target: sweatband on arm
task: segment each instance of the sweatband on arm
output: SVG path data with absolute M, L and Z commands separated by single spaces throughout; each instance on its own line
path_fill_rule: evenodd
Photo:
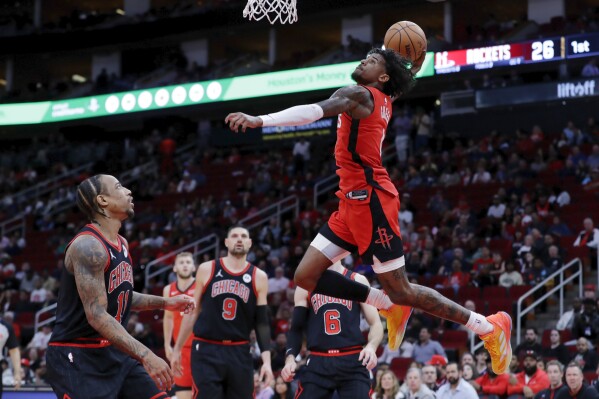
M 263 122 L 263 127 L 274 126 L 295 126 L 309 124 L 322 118 L 324 114 L 322 107 L 316 104 L 309 104 L 305 105 L 301 105 L 292 107 L 279 112 L 265 115 L 260 115 L 259 117 Z
M 296 306 L 294 309 L 290 329 L 288 333 L 288 348 L 286 351 L 286 356 L 291 355 L 295 357 L 300 353 L 303 337 L 303 332 L 307 322 L 308 314 L 308 308 L 304 306 Z
M 256 307 L 256 318 L 255 329 L 257 341 L 259 347 L 261 352 L 264 352 L 270 350 L 270 326 L 268 314 L 268 310 L 267 305 L 261 305 Z

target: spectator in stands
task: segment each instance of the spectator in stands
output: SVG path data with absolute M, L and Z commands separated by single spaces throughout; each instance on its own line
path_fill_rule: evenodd
M 585 298 L 582 303 L 583 303 L 582 311 L 575 318 L 573 322 L 572 331 L 575 338 L 579 338 L 583 337 L 589 339 L 592 343 L 596 339 L 599 333 L 599 315 L 595 298 Z M 594 289 L 593 294 L 594 296 Z
M 592 148 L 592 150 L 591 154 L 587 157 L 586 162 L 586 164 L 589 170 L 596 169 L 594 168 L 599 168 L 599 146 L 598 144 L 594 144 Z
M 489 355 L 487 351 L 483 348 L 481 348 L 476 351 L 475 356 L 476 361 L 475 365 L 475 369 L 478 375 L 482 375 L 486 373 L 487 371 L 488 361 Z
M 303 136 L 300 140 L 296 141 L 293 148 L 292 153 L 294 161 L 294 166 L 293 170 L 295 175 L 303 175 L 307 170 L 307 165 L 309 164 L 311 156 L 310 153 L 310 142 Z
M 556 360 L 551 360 L 546 364 L 547 371 L 546 371 L 549 379 L 550 385 L 547 389 L 540 391 L 535 397 L 535 399 L 552 399 L 556 398 L 559 392 L 563 390 L 567 390 L 563 383 L 563 378 L 564 374 L 563 371 L 564 367 L 563 364 Z
M 549 234 L 559 237 L 572 235 L 572 232 L 566 224 L 562 222 L 559 216 L 554 216 L 552 220 L 552 224 L 548 227 L 547 232 Z
M 30 301 L 33 303 L 44 303 L 46 300 L 48 296 L 48 291 L 43 287 L 44 281 L 40 278 L 34 281 L 34 288 L 31 292 L 30 297 Z
M 413 212 L 408 209 L 406 205 L 402 202 L 400 204 L 399 220 L 400 226 L 400 230 L 403 232 L 407 232 L 409 228 L 409 226 L 413 223 L 414 217 Z
M 478 373 L 476 372 L 475 367 L 471 364 L 464 364 L 461 366 L 463 371 L 462 374 L 463 378 L 468 382 L 471 383 L 479 377 Z
M 510 375 L 507 389 L 508 399 L 531 398 L 537 393 L 545 389 L 549 388 L 550 384 L 549 379 L 545 371 L 539 369 L 537 365 L 538 356 L 536 352 L 529 350 L 525 352 L 523 359 L 523 371 L 515 375 L 513 374 Z
M 515 266 L 513 261 L 507 261 L 505 265 L 505 270 L 499 277 L 499 285 L 503 286 L 508 288 L 514 285 L 524 285 L 523 278 L 519 271 L 515 270 Z
M 530 351 L 536 354 L 538 353 L 542 353 L 542 347 L 538 340 L 538 334 L 536 328 L 531 327 L 526 329 L 524 341 L 518 345 L 513 353 L 518 359 L 522 359 L 525 354 Z
M 578 338 L 576 345 L 577 353 L 572 357 L 571 362 L 575 363 L 584 371 L 595 371 L 599 363 L 598 358 L 596 351 L 589 348 L 589 343 L 587 339 L 583 337 Z
M 423 384 L 427 386 L 430 390 L 434 392 L 438 389 L 437 380 L 438 378 L 437 373 L 437 369 L 433 364 L 428 364 L 424 366 L 423 365 L 422 369 L 422 380 Z M 443 357 L 445 365 L 447 362 Z M 437 356 L 439 355 L 434 355 L 433 358 Z M 431 359 L 431 363 L 432 361 L 435 359 Z
M 399 348 L 396 350 L 390 350 L 388 342 L 383 346 L 383 351 L 377 361 L 379 364 L 382 363 L 390 364 L 394 358 L 412 358 L 414 345 L 411 338 L 406 337 Z
M 275 269 L 274 277 L 269 278 L 268 285 L 268 294 L 274 293 L 278 293 L 283 292 L 289 287 L 290 280 L 284 276 L 284 268 L 280 266 Z
M 196 190 L 197 184 L 196 180 L 192 177 L 190 172 L 186 170 L 183 172 L 183 176 L 182 179 L 177 186 L 177 192 L 180 193 L 190 193 Z
M 595 58 L 591 58 L 583 67 L 581 71 L 581 76 L 584 77 L 592 77 L 599 76 L 599 68 L 597 65 L 597 59 Z
M 572 301 L 572 309 L 567 311 L 562 314 L 556 325 L 556 329 L 559 331 L 567 330 L 571 330 L 574 324 L 574 321 L 582 310 L 582 299 L 578 297 L 574 297 Z
M 258 371 L 254 371 L 254 399 L 270 399 L 274 397 L 275 393 L 273 389 L 270 385 L 265 385 L 263 381 L 260 380 Z
M 456 294 L 460 288 L 468 285 L 470 280 L 470 273 L 462 271 L 461 261 L 455 258 L 452 262 L 451 267 L 447 272 L 447 276 L 441 285 L 441 287 L 449 288 L 453 288 Z M 439 269 L 441 273 L 443 267 Z
M 509 375 L 508 373 L 497 376 L 492 370 L 490 357 L 487 355 L 487 372 L 471 383 L 472 385 L 478 393 L 480 399 L 500 399 L 506 394 L 508 385 Z
M 560 332 L 556 329 L 551 329 L 549 337 L 549 346 L 544 346 L 542 354 L 545 359 L 557 359 L 562 365 L 568 363 L 571 357 L 569 350 L 565 346 L 561 341 Z
M 460 360 L 460 364 L 462 367 L 467 364 L 469 364 L 473 366 L 475 365 L 475 359 L 471 352 L 464 352 L 461 357 Z
M 409 368 L 406 374 L 406 380 L 404 386 L 402 386 L 402 390 L 404 394 L 406 399 L 435 399 L 435 395 L 433 391 L 428 388 L 423 382 L 422 377 L 422 373 L 421 369 L 417 368 Z
M 27 349 L 35 348 L 39 350 L 46 350 L 52 333 L 52 326 L 49 324 L 44 324 L 39 331 L 35 333 L 32 339 L 29 343 L 26 348 Z
M 38 274 L 32 270 L 31 265 L 27 262 L 23 262 L 22 266 L 20 271 L 16 273 L 16 278 L 20 280 L 20 284 L 19 288 L 21 291 L 25 291 L 29 293 L 34 289 L 34 282 L 40 278 Z
M 599 229 L 595 228 L 592 218 L 585 218 L 583 222 L 584 229 L 579 233 L 577 238 L 573 244 L 574 246 L 579 247 L 588 247 L 591 251 L 591 266 L 596 269 L 597 261 L 597 250 L 599 243 Z
M 431 335 L 427 327 L 422 327 L 419 333 L 419 341 L 415 344 L 414 349 L 414 360 L 421 363 L 426 363 L 431 360 L 432 356 L 436 354 L 447 358 L 445 351 L 439 342 L 431 339 Z
M 555 185 L 552 190 L 552 194 L 549 197 L 548 202 L 555 205 L 554 208 L 561 208 L 570 204 L 571 200 L 570 194 L 564 189 Z
M 591 386 L 584 381 L 583 369 L 576 363 L 571 363 L 566 367 L 565 378 L 567 389 L 561 391 L 556 395 L 555 399 L 599 399 L 599 393 Z
M 417 155 L 422 149 L 427 148 L 429 144 L 429 140 L 431 136 L 432 122 L 430 117 L 426 114 L 424 108 L 418 107 L 415 114 L 412 122 L 414 127 L 416 131 L 416 136 L 414 146 L 414 150 Z
M 393 131 L 395 135 L 395 139 L 394 141 L 399 164 L 402 165 L 407 161 L 410 147 L 410 137 L 412 126 L 412 121 L 405 108 L 401 108 L 393 113 L 394 117 L 391 126 L 391 131 Z
M 478 399 L 477 393 L 473 386 L 466 381 L 463 377 L 463 372 L 461 367 L 456 362 L 450 362 L 445 366 L 447 381 L 438 388 L 436 395 L 436 399 L 451 399 L 455 398 L 466 399 Z
M 284 367 L 285 363 L 286 354 L 287 336 L 285 333 L 279 333 L 276 337 L 273 346 L 271 350 L 272 364 L 272 368 L 274 372 L 280 371 Z
M 370 399 L 404 399 L 405 395 L 401 392 L 398 380 L 396 374 L 391 370 L 387 370 L 382 373 L 379 381 L 376 386 L 373 394 Z
M 492 179 L 490 174 L 486 169 L 486 163 L 484 160 L 480 160 L 482 161 L 479 161 L 474 174 L 471 181 L 472 184 L 483 184 L 490 183 Z

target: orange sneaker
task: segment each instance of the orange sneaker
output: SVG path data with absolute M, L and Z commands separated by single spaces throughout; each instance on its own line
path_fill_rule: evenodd
M 393 304 L 391 308 L 387 309 L 380 309 L 378 313 L 387 319 L 387 324 L 389 347 L 391 350 L 395 350 L 399 348 L 403 340 L 408 321 L 414 308 L 407 306 L 397 305 Z
M 511 337 L 512 319 L 508 313 L 501 311 L 486 318 L 494 327 L 493 331 L 480 337 L 489 353 L 491 357 L 493 372 L 498 375 L 503 374 L 508 371 L 512 356 L 511 342 L 510 341 Z

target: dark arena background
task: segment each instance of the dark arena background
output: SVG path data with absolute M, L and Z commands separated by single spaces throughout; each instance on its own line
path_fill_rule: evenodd
M 128 241 L 134 264 L 135 291 L 162 296 L 164 286 L 173 281 L 172 262 L 179 251 L 193 252 L 196 264 L 227 254 L 222 241 L 229 226 L 238 223 L 248 227 L 254 243 L 247 259 L 268 274 L 273 370 L 276 376 L 284 365 L 286 341 L 293 311 L 294 273 L 308 246 L 338 204 L 334 154 L 337 120 L 330 117 L 299 127 L 249 129 L 246 133 L 232 133 L 223 121 L 231 111 L 262 115 L 296 105 L 320 102 L 342 86 L 352 84 L 350 73 L 372 47 L 380 47 L 387 28 L 397 21 L 413 21 L 425 31 L 429 49 L 413 90 L 393 103 L 393 116 L 381 147 L 385 165 L 401 196 L 400 223 L 409 280 L 427 286 L 484 315 L 503 310 L 512 315 L 514 356 L 537 340 L 540 365 L 552 359 L 550 333 L 555 328 L 566 347 L 565 362 L 582 359 L 575 342 L 584 337 L 596 352 L 599 329 L 597 257 L 599 208 L 599 2 L 592 0 L 297 0 L 297 22 L 284 24 L 244 19 L 245 0 L 2 0 L 0 10 L 0 316 L 16 332 L 22 360 L 23 384 L 17 392 L 7 347 L 0 353 L 4 398 L 55 398 L 47 381 L 45 355 L 53 324 L 66 244 L 86 222 L 75 203 L 75 186 L 86 178 L 99 173 L 115 175 L 135 196 L 135 217 L 124 222 L 121 233 Z M 402 385 L 424 326 L 445 350 L 444 360 L 460 362 L 472 352 L 475 365 L 467 381 L 475 381 L 481 369 L 477 356 L 481 343 L 462 327 L 415 311 L 400 351 L 390 352 L 385 339 L 377 351 L 379 363 L 372 376 L 375 389 L 380 370 L 391 369 Z M 127 327 L 130 334 L 165 359 L 162 310 L 133 313 Z M 381 287 L 371 266 L 354 253 L 342 261 L 346 267 L 367 277 L 373 287 Z M 597 380 L 597 354 L 583 366 L 586 382 Z M 254 367 L 259 370 L 260 354 L 254 354 Z

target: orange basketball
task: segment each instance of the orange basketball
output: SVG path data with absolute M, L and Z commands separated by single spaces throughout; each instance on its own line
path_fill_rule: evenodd
M 393 24 L 387 31 L 384 38 L 384 45 L 385 49 L 392 49 L 399 53 L 413 63 L 417 63 L 423 61 L 426 53 L 427 45 L 427 41 L 424 31 L 416 24 L 409 21 L 401 21 Z

